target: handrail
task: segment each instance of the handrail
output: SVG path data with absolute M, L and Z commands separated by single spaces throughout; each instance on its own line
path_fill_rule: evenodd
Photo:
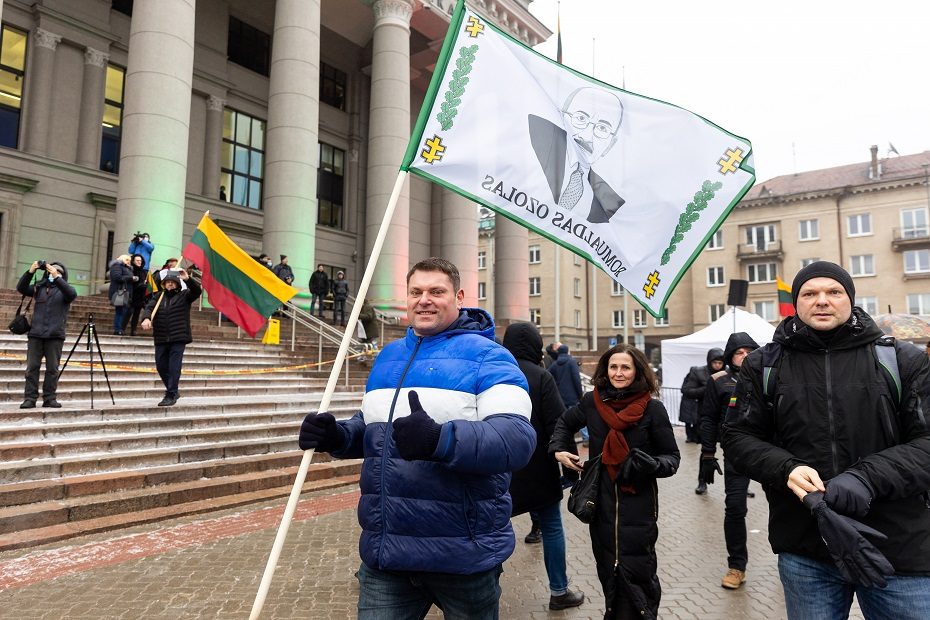
M 316 317 L 289 301 L 285 305 L 289 316 L 296 322 L 316 333 L 329 342 L 338 345 L 342 342 L 343 332 Z M 349 342 L 348 355 L 354 355 L 373 350 L 374 346 L 368 343 L 363 343 L 354 338 L 350 338 Z

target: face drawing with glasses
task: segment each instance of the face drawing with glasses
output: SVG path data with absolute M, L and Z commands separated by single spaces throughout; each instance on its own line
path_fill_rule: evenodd
M 562 109 L 571 138 L 578 147 L 576 151 L 581 162 L 585 167 L 589 167 L 606 154 L 616 141 L 623 114 L 623 107 L 618 97 L 609 91 L 589 87 L 585 87 L 577 90 L 568 97 Z

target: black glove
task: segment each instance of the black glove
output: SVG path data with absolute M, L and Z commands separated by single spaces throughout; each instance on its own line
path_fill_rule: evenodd
M 409 391 L 408 396 L 411 414 L 393 421 L 393 435 L 395 444 L 401 456 L 407 460 L 428 459 L 435 451 L 439 441 L 441 430 L 441 425 L 432 420 L 422 407 L 416 391 Z
M 852 516 L 862 517 L 868 513 L 872 496 L 871 490 L 860 474 L 848 470 L 825 482 L 826 492 L 823 498 L 829 506 L 837 512 Z
M 321 452 L 329 452 L 341 448 L 345 441 L 345 432 L 336 422 L 334 416 L 325 412 L 320 413 L 311 413 L 306 416 L 301 426 L 298 443 L 302 450 L 314 449 Z
M 716 457 L 711 453 L 702 453 L 699 466 L 699 480 L 708 484 L 714 484 L 714 476 L 715 472 L 723 475 L 723 472 Z
M 883 541 L 888 537 L 872 528 L 832 510 L 824 499 L 824 494 L 818 491 L 809 493 L 804 497 L 803 502 L 816 518 L 820 534 L 836 566 L 845 580 L 868 587 L 885 587 L 887 583 L 886 577 L 894 575 L 894 568 L 882 553 L 870 542 L 864 538 L 863 533 Z
M 659 468 L 659 464 L 656 459 L 647 453 L 637 448 L 633 448 L 629 453 L 627 457 L 622 464 L 620 472 L 620 480 L 629 481 L 634 477 L 638 475 L 647 476 L 654 474 Z

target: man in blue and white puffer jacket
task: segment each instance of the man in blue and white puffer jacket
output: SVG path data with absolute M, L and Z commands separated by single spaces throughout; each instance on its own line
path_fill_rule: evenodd
M 328 413 L 310 413 L 302 424 L 299 442 L 301 449 L 316 449 L 340 458 L 364 458 L 358 514 L 361 526 L 358 618 L 421 618 L 434 603 L 449 617 L 497 619 L 502 563 L 512 554 L 516 542 L 510 522 L 511 500 L 508 491 L 512 471 L 526 466 L 537 441 L 530 420 L 531 406 L 526 380 L 510 352 L 494 342 L 494 322 L 483 309 L 461 309 L 464 296 L 457 267 L 443 259 L 431 258 L 416 264 L 407 275 L 407 310 L 410 327 L 405 338 L 385 346 L 372 368 L 361 410 L 351 419 L 338 422 Z

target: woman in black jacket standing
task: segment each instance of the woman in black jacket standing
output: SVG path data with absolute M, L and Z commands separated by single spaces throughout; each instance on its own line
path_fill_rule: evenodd
M 596 389 L 585 394 L 579 404 L 565 412 L 556 424 L 549 449 L 564 466 L 580 471 L 580 458 L 570 452 L 576 431 L 587 425 L 590 435 L 590 457 L 601 456 L 601 473 L 597 501 L 597 514 L 589 527 L 592 540 L 592 547 L 606 603 L 605 620 L 657 617 L 661 594 L 657 571 L 655 546 L 658 536 L 658 478 L 671 476 L 678 470 L 680 455 L 666 410 L 661 401 L 651 399 L 658 391 L 657 380 L 643 353 L 632 346 L 621 344 L 608 349 L 600 358 L 592 381 Z
M 132 310 L 129 321 L 131 332 L 131 336 L 136 336 L 137 327 L 140 315 L 147 302 L 146 296 L 148 283 L 147 280 L 148 272 L 145 266 L 145 258 L 140 254 L 134 254 L 131 259 L 131 267 L 134 277 L 131 298 L 131 304 Z

